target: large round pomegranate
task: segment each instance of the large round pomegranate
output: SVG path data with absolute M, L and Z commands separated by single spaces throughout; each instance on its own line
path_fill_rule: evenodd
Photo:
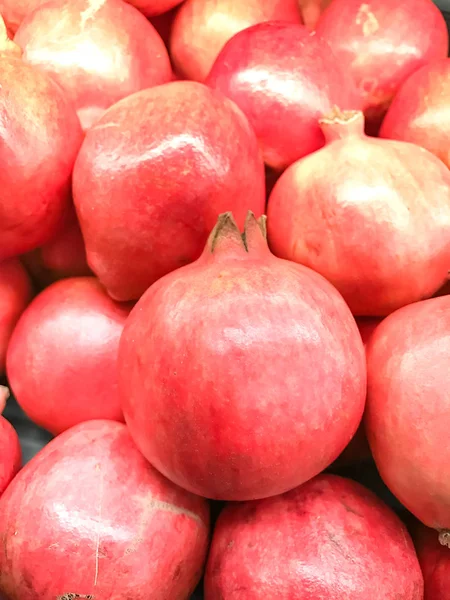
M 448 108 L 450 104 L 450 59 L 443 60 L 434 62 L 420 69 L 410 76 L 401 87 L 394 99 L 383 122 L 380 132 L 381 137 L 406 141 L 422 146 L 440 158 L 450 168 L 450 112 Z
M 134 445 L 124 425 L 110 421 L 93 421 L 74 427 L 49 443 L 17 476 L 0 500 L 0 591 L 11 600 L 66 600 L 91 598 L 97 600 L 174 600 L 188 600 L 200 577 L 208 545 L 209 512 L 207 502 L 174 486 L 149 465 Z
M 423 572 L 425 593 L 424 600 L 450 600 L 450 550 L 446 547 L 439 543 L 435 530 L 426 527 L 422 525 L 417 525 L 414 529 L 413 534 L 413 538 L 421 567 Z
M 64 222 L 56 234 L 43 246 L 21 257 L 22 261 L 36 284 L 41 289 L 60 279 L 68 277 L 86 276 L 92 274 L 87 263 L 85 245 L 74 208 L 71 206 Z
M 253 25 L 267 21 L 276 20 L 297 23 L 302 22 L 298 0 L 248 0 L 244 2 L 236 2 L 232 0 L 186 0 L 178 11 L 173 27 L 171 39 L 171 54 L 177 71 L 186 78 L 201 81 L 205 80 L 215 60 L 225 44 L 237 33 Z
M 450 425 L 450 400 L 448 392 L 448 376 L 450 372 L 450 295 L 415 303 L 396 311 L 382 322 L 374 332 L 367 349 L 368 367 L 368 393 L 365 426 L 367 435 L 379 472 L 386 484 L 403 505 L 425 524 L 440 531 L 445 540 L 446 529 L 450 529 L 450 482 L 447 475 L 450 462 L 450 449 L 446 441 Z
M 394 513 L 371 492 L 354 481 L 331 475 L 321 475 L 299 487 L 280 496 L 263 500 L 230 505 L 223 510 L 216 525 L 206 571 L 205 584 L 205 600 L 211 600 L 332 600 L 423 600 L 423 579 L 413 545 L 406 528 Z
M 21 467 L 21 449 L 18 436 L 14 428 L 2 415 L 9 392 L 7 388 L 0 385 L 0 498 Z
M 233 210 L 240 225 L 244 223 L 246 213 L 249 208 L 259 215 L 265 211 L 264 167 L 255 135 L 244 116 L 234 104 L 220 94 L 199 83 L 178 81 L 137 93 L 115 105 L 86 136 L 74 170 L 74 199 L 86 245 L 89 265 L 116 300 L 129 300 L 139 298 L 153 282 L 167 273 L 198 258 L 218 215 L 225 210 Z
M 60 226 L 69 205 L 70 193 L 70 179 L 74 162 L 82 140 L 82 131 L 74 109 L 59 87 L 48 77 L 15 57 L 2 54 L 0 58 L 0 110 L 2 125 L 0 129 L 0 164 L 4 165 L 0 172 L 0 261 L 26 252 L 47 242 Z
M 67 279 L 54 283 L 35 298 L 19 320 L 10 341 L 7 357 L 7 373 L 10 385 L 18 402 L 27 415 L 36 423 L 51 432 L 57 434 L 80 422 L 98 418 L 123 420 L 118 391 L 116 365 L 119 340 L 131 307 L 114 302 L 94 277 Z
M 170 81 L 172 76 L 170 61 L 165 45 L 150 22 L 135 8 L 121 0 L 52 0 L 26 17 L 15 36 L 14 41 L 22 48 L 24 61 L 37 67 L 49 74 L 61 85 L 75 106 L 83 128 L 87 129 L 115 102 L 137 91 Z
M 4 374 L 7 347 L 14 328 L 18 320 L 31 298 L 32 294 L 32 288 L 30 280 L 25 269 L 18 259 L 10 259 L 0 263 L 0 376 Z
M 223 92 L 241 108 L 254 128 L 263 151 L 265 162 L 276 170 L 282 170 L 298 159 L 320 148 L 326 141 L 317 121 L 336 104 L 344 108 L 359 108 L 352 81 L 336 60 L 326 42 L 302 25 L 277 22 L 270 22 L 253 26 L 235 35 L 225 46 L 218 56 L 206 81 L 208 85 Z
M 121 339 L 119 354 L 119 381 L 125 418 L 132 436 L 147 459 L 169 479 L 191 491 L 214 499 L 239 500 L 267 497 L 292 488 L 319 473 L 337 457 L 355 433 L 362 415 L 366 391 L 364 349 L 353 317 L 339 294 L 324 278 L 307 268 L 277 259 L 269 252 L 264 234 L 264 221 L 258 223 L 253 215 L 248 216 L 243 239 L 230 213 L 220 216 L 199 261 L 165 277 L 150 288 L 132 311 Z
M 370 133 L 376 132 L 387 109 L 398 89 L 408 76 L 423 65 L 447 56 L 448 46 L 448 35 L 446 23 L 440 11 L 432 0 L 398 0 L 394 3 L 389 0 L 333 0 L 319 19 L 316 31 L 328 41 L 339 63 L 345 67 L 353 77 L 363 98 L 363 106 L 367 121 L 367 126 Z
M 364 118 L 360 111 L 335 111 L 319 122 L 328 143 L 325 148 L 295 163 L 281 176 L 273 190 L 268 203 L 268 231 L 271 248 L 277 256 L 304 264 L 319 272 L 337 287 L 356 316 L 383 316 L 402 306 L 432 295 L 446 280 L 450 262 L 450 173 L 440 160 L 427 151 L 412 144 L 371 138 L 364 135 Z

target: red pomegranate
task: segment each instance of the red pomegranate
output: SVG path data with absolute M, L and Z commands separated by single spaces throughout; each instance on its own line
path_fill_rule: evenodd
M 15 57 L 3 54 L 0 61 L 0 112 L 3 124 L 0 128 L 0 164 L 7 165 L 0 173 L 0 261 L 24 253 L 45 243 L 54 235 L 61 223 L 69 204 L 70 192 L 70 179 L 74 162 L 82 140 L 82 131 L 74 109 L 59 87 L 45 75 Z
M 425 593 L 424 600 L 450 600 L 450 550 L 439 543 L 435 530 L 427 528 L 422 525 L 419 525 L 414 528 L 413 538 L 423 574 L 425 587 Z
M 55 236 L 40 248 L 24 255 L 21 259 L 37 285 L 41 289 L 60 279 L 69 277 L 86 276 L 92 274 L 87 263 L 85 245 L 74 208 L 71 206 L 65 221 Z
M 0 385 L 0 498 L 21 467 L 21 449 L 18 436 L 14 428 L 2 415 L 9 394 L 9 390 L 5 387 Z
M 0 376 L 4 374 L 7 348 L 12 333 L 17 321 L 31 299 L 32 293 L 32 288 L 31 283 L 26 271 L 18 259 L 11 259 L 0 263 Z
M 318 119 L 325 113 L 329 112 L 334 104 L 349 108 L 357 108 L 353 85 L 334 57 L 328 45 L 319 36 L 312 33 L 303 25 L 277 22 L 270 22 L 251 27 L 235 35 L 225 46 L 218 56 L 206 81 L 208 85 L 223 92 L 241 108 L 254 128 L 263 151 L 265 162 L 272 168 L 282 170 L 298 159 L 320 148 L 325 142 L 324 135 L 319 126 Z
M 253 215 L 248 216 L 243 239 L 229 212 L 220 217 L 199 260 L 155 283 L 139 301 L 126 324 L 119 349 L 119 382 L 126 421 L 132 436 L 147 459 L 168 478 L 185 488 L 206 497 L 228 500 L 254 499 L 273 495 L 292 488 L 319 473 L 336 458 L 353 436 L 361 419 L 366 391 L 364 349 L 353 317 L 337 291 L 319 275 L 309 269 L 276 258 L 269 252 L 264 234 L 264 221 L 258 223 Z
M 49 74 L 60 84 L 74 104 L 84 129 L 89 128 L 111 105 L 137 91 L 170 81 L 172 76 L 170 61 L 164 44 L 154 28 L 140 12 L 130 5 L 120 0 L 52 0 L 26 17 L 15 36 L 14 41 L 22 48 L 24 61 L 37 67 Z
M 450 452 L 446 439 L 450 426 L 450 400 L 447 387 L 450 368 L 450 295 L 415 303 L 398 310 L 383 321 L 377 328 L 368 344 L 368 392 L 365 425 L 367 436 L 380 474 L 386 484 L 403 505 L 426 525 L 440 531 L 445 540 L 446 529 L 450 529 L 450 482 L 447 476 Z
M 0 591 L 11 600 L 66 600 L 91 598 L 97 600 L 155 600 L 188 599 L 201 575 L 208 544 L 209 514 L 207 502 L 174 486 L 149 465 L 134 445 L 124 425 L 110 421 L 93 421 L 76 426 L 52 441 L 20 472 L 0 500 Z
M 363 99 L 363 106 L 367 121 L 367 128 L 370 133 L 376 133 L 383 117 L 396 92 L 409 75 L 425 64 L 447 56 L 448 46 L 448 33 L 445 21 L 440 11 L 432 0 L 398 0 L 394 3 L 389 0 L 333 0 L 319 19 L 316 31 L 328 41 L 339 63 L 352 74 Z
M 268 232 L 271 248 L 277 256 L 304 264 L 319 272 L 335 285 L 344 297 L 354 314 L 360 316 L 383 316 L 406 304 L 431 296 L 446 280 L 450 262 L 450 172 L 437 158 L 427 151 L 412 144 L 370 138 L 364 135 L 364 118 L 360 111 L 335 111 L 319 122 L 328 143 L 325 148 L 295 163 L 280 177 L 269 199 L 268 208 Z
M 53 434 L 57 434 L 80 422 L 99 418 L 123 420 L 117 386 L 116 362 L 120 336 L 131 307 L 114 302 L 94 277 L 66 279 L 53 284 L 36 297 L 21 317 L 10 340 L 7 356 L 7 375 L 16 399 L 25 412 L 33 421 Z
M 272 20 L 277 20 L 295 23 L 302 23 L 298 0 L 248 0 L 244 2 L 236 2 L 232 0 L 186 0 L 179 10 L 175 20 L 171 38 L 171 53 L 176 69 L 183 77 L 199 81 L 205 80 L 215 60 L 225 44 L 237 33 L 253 25 Z
M 199 83 L 178 81 L 132 95 L 111 108 L 94 129 L 88 132 L 77 161 L 74 173 L 74 199 L 86 245 L 89 264 L 113 297 L 118 300 L 138 299 L 153 282 L 167 273 L 198 258 L 218 215 L 225 210 L 233 210 L 241 226 L 244 222 L 248 208 L 260 215 L 265 209 L 264 167 L 255 135 L 244 116 L 234 104 L 220 94 Z
M 428 150 L 440 158 L 450 168 L 450 75 L 450 59 L 446 58 L 423 67 L 410 76 L 401 87 L 394 99 L 383 122 L 380 132 L 380 137 L 401 140 L 417 144 Z
M 282 600 L 423 600 L 423 579 L 412 542 L 405 527 L 395 514 L 372 493 L 356 482 L 332 475 L 322 475 L 281 496 L 257 501 L 229 505 L 222 512 L 216 525 L 205 576 L 205 600 L 255 600 L 259 599 Z
M 334 464 L 338 467 L 347 466 L 359 464 L 368 460 L 371 458 L 371 453 L 365 432 L 364 424 L 362 421 L 355 435 Z M 358 317 L 356 321 L 365 349 L 373 333 L 380 322 L 380 319 L 372 318 Z

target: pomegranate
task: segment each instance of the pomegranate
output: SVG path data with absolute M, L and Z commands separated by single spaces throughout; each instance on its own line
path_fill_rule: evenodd
M 74 109 L 61 91 L 53 81 L 16 57 L 2 54 L 0 62 L 0 113 L 2 117 L 0 131 L 0 163 L 8 166 L 0 171 L 0 261 L 24 253 L 45 243 L 55 234 L 63 219 L 69 203 L 70 191 L 70 179 L 74 162 L 82 140 L 82 131 Z
M 360 111 L 335 111 L 319 122 L 328 143 L 325 148 L 295 163 L 280 177 L 269 199 L 268 205 L 269 243 L 277 256 L 305 264 L 323 275 L 337 287 L 356 316 L 383 316 L 406 304 L 431 296 L 445 282 L 450 262 L 450 173 L 443 163 L 427 151 L 412 144 L 370 138 L 364 135 L 364 117 Z
M 320 148 L 326 141 L 317 121 L 324 113 L 329 112 L 335 103 L 347 108 L 357 108 L 353 85 L 333 56 L 328 45 L 318 36 L 309 32 L 306 26 L 288 23 L 271 22 L 253 26 L 235 35 L 225 46 L 217 58 L 207 79 L 208 85 L 221 91 L 233 100 L 245 113 L 255 130 L 263 151 L 265 162 L 274 169 L 282 170 L 298 159 Z
M 8 260 L 0 263 L 0 377 L 4 372 L 7 347 L 13 330 L 18 319 L 30 300 L 32 293 L 32 288 L 31 283 L 26 271 L 17 258 Z
M 413 537 L 424 578 L 425 588 L 425 593 L 424 600 L 450 600 L 450 550 L 439 543 L 435 530 L 430 529 L 422 525 L 418 525 L 414 528 Z
M 64 223 L 54 237 L 42 247 L 23 256 L 22 260 L 37 286 L 41 289 L 58 280 L 67 277 L 86 276 L 92 274 L 87 264 L 85 245 L 74 209 L 72 205 Z
M 26 17 L 15 36 L 14 41 L 22 48 L 24 61 L 37 67 L 49 74 L 61 85 L 75 106 L 83 128 L 87 129 L 102 116 L 106 109 L 119 100 L 139 90 L 161 84 L 171 80 L 172 74 L 169 56 L 162 40 L 148 20 L 135 8 L 121 0 L 52 0 Z
M 337 467 L 356 465 L 365 462 L 371 458 L 371 454 L 364 428 L 364 424 L 362 421 L 354 437 L 335 463 Z M 365 349 L 369 341 L 378 324 L 380 323 L 380 319 L 374 318 L 369 318 L 359 317 L 356 321 Z
M 182 487 L 206 497 L 227 500 L 253 499 L 273 495 L 292 488 L 319 473 L 335 459 L 351 439 L 362 417 L 366 390 L 364 349 L 353 317 L 337 291 L 322 277 L 309 269 L 276 258 L 269 252 L 264 234 L 264 219 L 259 224 L 253 215 L 248 216 L 243 239 L 230 213 L 221 215 L 199 260 L 171 274 L 150 287 L 131 313 L 122 335 L 119 352 L 119 381 L 125 418 L 132 437 L 148 460 L 167 477 Z
M 7 357 L 7 374 L 12 389 L 20 406 L 33 421 L 53 434 L 57 434 L 80 422 L 98 418 L 123 420 L 118 396 L 116 366 L 119 339 L 131 306 L 114 303 L 94 277 L 67 279 L 54 283 L 35 298 L 19 320 L 10 341 Z
M 370 491 L 354 481 L 331 475 L 322 475 L 278 497 L 226 506 L 219 517 L 214 534 L 205 577 L 205 600 L 256 600 L 269 598 L 275 600 L 423 600 L 423 579 L 413 545 L 406 528 L 394 513 Z
M 276 20 L 298 23 L 302 23 L 298 0 L 249 0 L 245 2 L 235 2 L 231 0 L 186 0 L 179 10 L 173 26 L 171 41 L 171 55 L 177 71 L 186 78 L 201 81 L 205 80 L 215 60 L 225 44 L 237 33 L 253 25 L 267 21 Z
M 448 108 L 450 104 L 450 59 L 446 58 L 423 67 L 410 76 L 401 87 L 394 99 L 383 122 L 380 132 L 380 137 L 407 141 L 422 146 L 440 158 L 450 168 L 450 112 Z
M 368 132 L 376 133 L 383 117 L 396 92 L 409 75 L 425 64 L 447 56 L 448 48 L 448 33 L 446 23 L 440 11 L 432 0 L 397 0 L 394 5 L 390 0 L 333 0 L 321 16 L 315 30 L 328 41 L 338 61 L 352 74 L 363 100 L 363 108 L 366 116 Z
M 167 273 L 198 258 L 219 213 L 231 208 L 242 226 L 248 208 L 261 215 L 265 209 L 264 167 L 255 135 L 244 116 L 234 104 L 217 92 L 195 82 L 177 81 L 132 95 L 111 108 L 95 127 L 88 132 L 77 161 L 74 173 L 74 199 L 86 245 L 89 265 L 116 300 L 129 300 L 139 298 L 153 282 Z
M 207 549 L 209 513 L 207 502 L 178 488 L 164 478 L 146 462 L 133 443 L 124 425 L 110 421 L 92 421 L 74 427 L 49 443 L 16 477 L 0 500 L 0 591 L 11 600 L 63 600 L 92 598 L 96 600 L 155 600 L 188 599 L 200 577 Z
M 442 296 L 415 303 L 396 311 L 378 326 L 368 345 L 368 392 L 365 427 L 374 458 L 381 476 L 391 491 L 407 509 L 428 526 L 440 530 L 443 542 L 447 539 L 446 529 L 450 529 L 450 483 L 447 476 L 450 453 L 446 440 L 450 425 L 450 401 L 447 388 L 450 365 L 450 296 Z
M 21 449 L 18 436 L 14 428 L 2 415 L 9 394 L 9 390 L 5 387 L 0 385 L 0 498 L 21 467 Z

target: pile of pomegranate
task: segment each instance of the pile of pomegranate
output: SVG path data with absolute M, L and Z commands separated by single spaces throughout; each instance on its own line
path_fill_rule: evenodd
M 449 36 L 445 16 L 431 0 L 0 0 L 0 600 L 450 600 L 450 75 Z

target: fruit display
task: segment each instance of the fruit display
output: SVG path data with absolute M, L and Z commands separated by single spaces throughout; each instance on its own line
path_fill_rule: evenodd
M 450 381 L 450 8 L 443 0 L 63 0 L 0 0 L 0 600 L 450 600 L 450 485 L 449 481 Z

